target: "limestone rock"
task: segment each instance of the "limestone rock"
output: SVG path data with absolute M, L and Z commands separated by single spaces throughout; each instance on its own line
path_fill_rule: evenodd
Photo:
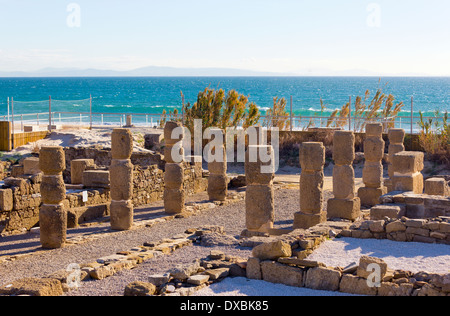
M 261 264 L 262 277 L 264 281 L 272 283 L 276 283 L 290 286 L 303 287 L 303 270 L 299 268 L 295 267 L 288 266 L 277 262 L 269 261 L 263 261 Z
M 255 257 L 261 260 L 275 260 L 281 257 L 291 257 L 292 253 L 291 246 L 287 243 L 280 241 L 274 241 L 276 242 L 265 243 L 255 247 L 252 252 L 253 257 Z
M 153 284 L 144 282 L 136 281 L 127 285 L 124 291 L 124 296 L 141 297 L 147 296 L 151 296 L 155 294 L 157 290 L 156 286 Z
M 336 291 L 339 289 L 339 285 L 341 278 L 341 273 L 335 270 L 323 267 L 313 268 L 308 270 L 306 274 L 306 278 L 305 287 L 317 290 Z

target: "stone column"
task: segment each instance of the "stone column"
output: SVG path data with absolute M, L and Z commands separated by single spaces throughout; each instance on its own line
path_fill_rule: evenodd
M 185 208 L 185 192 L 183 183 L 184 181 L 184 169 L 183 165 L 184 157 L 184 150 L 182 146 L 182 142 L 184 137 L 184 132 L 177 138 L 172 138 L 173 129 L 184 126 L 179 122 L 171 121 L 166 123 L 164 130 L 165 147 L 164 152 L 165 162 L 166 160 L 164 180 L 165 181 L 164 200 L 165 212 L 169 214 L 179 214 L 184 212 Z M 177 153 L 179 157 L 175 157 L 174 153 Z M 180 162 L 178 158 L 182 159 Z
M 392 179 L 394 175 L 393 160 L 394 155 L 405 150 L 404 142 L 405 138 L 405 129 L 389 129 L 388 134 L 389 141 L 388 156 L 388 169 L 389 179 L 384 183 L 387 188 L 388 193 L 389 192 L 393 191 L 392 186 Z
M 306 142 L 301 144 L 300 149 L 300 162 L 302 170 L 300 178 L 300 212 L 294 213 L 294 230 L 299 228 L 306 229 L 326 221 L 326 212 L 323 211 L 323 190 L 324 174 L 323 170 L 325 162 L 325 148 L 321 142 Z
M 227 196 L 228 188 L 227 165 L 227 161 L 225 145 L 220 148 L 216 148 L 213 150 L 222 150 L 223 154 L 222 161 L 216 161 L 208 163 L 208 169 L 210 173 L 208 180 L 208 195 L 210 200 L 221 201 L 225 201 Z
M 352 164 L 355 158 L 355 137 L 353 131 L 337 131 L 334 133 L 333 150 L 333 157 L 335 165 L 333 169 L 333 188 L 334 198 L 329 200 L 327 208 L 328 218 L 341 218 L 355 221 L 360 215 L 361 202 L 359 198 L 355 196 L 355 174 Z
M 404 151 L 398 153 L 394 155 L 392 160 L 393 164 L 394 174 L 392 180 L 393 191 L 411 191 L 417 194 L 422 194 L 424 189 L 424 180 L 423 176 L 421 172 L 424 168 L 424 152 L 408 152 Z
M 111 228 L 114 230 L 129 230 L 133 225 L 134 210 L 132 201 L 133 189 L 133 165 L 130 160 L 133 150 L 133 139 L 130 129 L 118 128 L 113 130 L 111 147 L 112 151 L 112 159 L 110 169 L 110 177 L 111 199 L 110 216 Z
M 383 127 L 381 123 L 374 123 L 372 124 L 366 124 L 366 138 L 364 142 L 364 146 L 365 162 L 363 172 L 363 180 L 365 187 L 361 187 L 358 192 L 358 196 L 360 199 L 362 205 L 370 207 L 380 204 L 379 201 L 379 197 L 387 193 L 387 189 L 383 183 L 383 168 L 382 161 L 384 154 L 385 143 L 382 136 Z
M 66 196 L 66 190 L 62 174 L 65 169 L 65 154 L 62 147 L 42 147 L 39 156 L 39 168 L 44 173 L 40 189 L 42 202 L 39 213 L 40 237 L 41 244 L 44 249 L 55 249 L 64 247 L 66 241 L 67 225 L 67 210 L 63 203 Z
M 247 187 L 245 200 L 246 206 L 246 227 L 249 231 L 262 232 L 267 232 L 273 228 L 274 220 L 274 195 L 273 184 L 274 172 L 273 168 L 268 167 L 274 160 L 274 154 L 272 146 L 266 145 L 249 145 L 246 153 L 245 170 Z M 268 162 L 264 162 L 265 157 L 270 157 Z M 264 153 L 261 156 L 260 152 Z

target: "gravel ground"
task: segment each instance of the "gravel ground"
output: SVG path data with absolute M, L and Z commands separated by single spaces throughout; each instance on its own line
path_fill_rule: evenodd
M 167 222 L 157 224 L 150 228 L 144 228 L 118 233 L 92 241 L 59 249 L 47 251 L 33 255 L 27 258 L 5 263 L 0 265 L 1 286 L 17 279 L 27 277 L 45 277 L 52 273 L 65 268 L 72 263 L 82 264 L 91 262 L 101 257 L 106 256 L 141 245 L 145 242 L 162 240 L 184 232 L 188 228 L 194 228 L 206 225 L 213 225 L 224 226 L 226 233 L 233 236 L 238 236 L 245 227 L 245 201 L 240 201 L 233 204 L 204 211 L 199 215 L 192 217 L 172 220 Z M 192 246 L 175 251 L 172 255 L 153 259 L 139 266 L 131 271 L 125 271 L 103 281 L 88 282 L 85 289 L 69 294 L 73 295 L 122 295 L 123 285 L 141 278 L 145 279 L 149 273 L 167 271 L 176 263 L 189 263 L 196 259 L 206 257 L 212 249 L 198 246 Z M 292 225 L 293 213 L 298 211 L 299 203 L 298 190 L 281 189 L 275 191 L 275 199 L 276 227 L 288 227 Z M 39 241 L 36 237 L 32 238 L 28 235 L 21 235 L 29 237 L 26 241 L 22 239 L 20 244 L 16 239 L 14 252 L 19 253 L 24 249 L 18 248 L 21 244 L 25 249 L 35 247 Z M 244 251 L 238 248 L 226 248 L 222 250 L 227 254 L 245 257 L 250 256 L 250 250 Z M 148 206 L 154 209 L 162 206 L 160 202 Z M 96 229 L 105 230 L 108 224 L 88 229 Z M 1 243 L 4 252 L 10 251 L 5 244 Z M 202 200 L 205 196 L 201 194 L 195 198 Z

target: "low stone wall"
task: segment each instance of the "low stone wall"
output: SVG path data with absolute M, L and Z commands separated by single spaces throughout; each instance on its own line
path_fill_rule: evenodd
M 246 272 L 248 278 L 262 280 L 269 282 L 298 287 L 304 287 L 316 290 L 337 291 L 351 294 L 375 296 L 447 296 L 450 292 L 450 274 L 432 274 L 424 272 L 414 273 L 406 271 L 388 269 L 387 265 L 381 259 L 362 256 L 359 262 L 344 268 L 340 267 L 328 267 L 318 262 L 293 258 L 286 256 L 277 255 L 272 259 L 261 259 L 257 257 L 250 258 L 247 263 Z M 369 264 L 377 264 L 380 268 L 380 279 L 378 284 L 373 284 Z M 277 248 L 270 244 L 263 246 L 273 251 Z
M 34 175 L 26 175 L 19 178 L 6 178 L 4 186 L 0 190 L 0 233 L 19 233 L 30 229 L 38 224 L 39 220 L 39 209 L 41 202 L 40 186 L 42 181 L 42 173 Z M 69 210 L 68 213 L 68 227 L 75 227 L 81 222 L 92 219 L 95 213 L 95 217 L 103 216 L 109 214 L 107 204 L 110 198 L 109 190 L 105 189 L 94 189 L 87 190 L 88 198 L 87 202 L 83 202 L 82 191 L 68 192 L 66 198 L 63 202 Z
M 380 200 L 383 205 L 394 205 L 399 206 L 404 209 L 404 216 L 411 218 L 434 218 L 440 216 L 450 216 L 450 196 L 440 196 L 421 194 L 414 194 L 410 192 L 397 192 L 395 191 L 381 197 Z
M 341 231 L 341 236 L 346 237 L 370 239 L 386 239 L 403 242 L 411 242 L 434 243 L 450 245 L 450 218 L 446 217 L 440 217 L 433 219 L 409 219 L 404 217 L 400 219 L 370 220 L 357 223 L 352 225 L 349 229 Z

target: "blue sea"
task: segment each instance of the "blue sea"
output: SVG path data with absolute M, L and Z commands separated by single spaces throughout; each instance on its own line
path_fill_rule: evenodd
M 370 90 L 371 98 L 380 87 L 385 94 L 394 94 L 396 102 L 405 102 L 405 106 L 402 115 L 409 116 L 411 109 L 411 97 L 414 97 L 414 115 L 421 111 L 428 115 L 434 115 L 435 111 L 445 112 L 450 110 L 450 77 L 405 77 L 378 78 L 374 77 L 133 77 L 113 78 L 0 78 L 0 115 L 7 115 L 7 98 L 14 98 L 14 114 L 41 113 L 48 113 L 49 95 L 52 99 L 52 111 L 77 112 L 89 112 L 89 99 L 92 95 L 92 111 L 99 113 L 139 113 L 160 114 L 164 110 L 181 109 L 182 102 L 181 91 L 185 97 L 185 102 L 195 103 L 198 93 L 208 87 L 229 90 L 233 89 L 249 97 L 249 101 L 256 103 L 263 112 L 273 105 L 273 97 L 286 98 L 288 102 L 292 95 L 294 115 L 313 116 L 320 112 L 320 98 L 324 101 L 327 110 L 322 114 L 327 117 L 334 110 L 342 107 L 352 97 L 353 102 L 356 96 L 364 96 L 365 90 Z

